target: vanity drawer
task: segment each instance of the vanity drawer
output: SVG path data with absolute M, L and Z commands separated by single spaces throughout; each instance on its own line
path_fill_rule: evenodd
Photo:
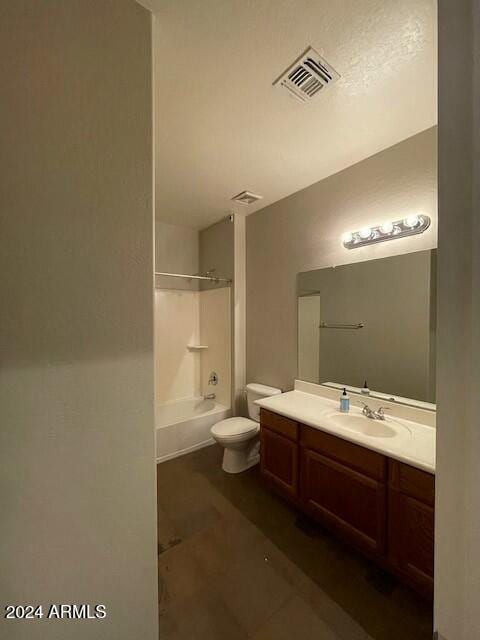
M 260 420 L 261 426 L 264 426 L 277 433 L 293 441 L 298 441 L 298 423 L 290 419 L 262 408 L 260 409 Z
M 301 430 L 301 445 L 311 450 L 316 451 L 351 468 L 361 472 L 367 476 L 379 481 L 385 482 L 387 477 L 387 459 L 382 455 L 373 451 L 346 441 L 340 438 L 310 427 L 302 425 Z
M 434 475 L 399 462 L 390 459 L 389 464 L 389 486 L 428 505 L 433 507 L 435 502 L 435 479 Z

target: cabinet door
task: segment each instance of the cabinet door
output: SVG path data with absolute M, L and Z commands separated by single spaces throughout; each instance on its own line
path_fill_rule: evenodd
M 304 508 L 314 517 L 327 527 L 362 550 L 374 556 L 381 556 L 385 550 L 386 528 L 386 489 L 384 484 L 311 450 L 301 447 L 301 498 Z
M 298 444 L 295 442 L 269 429 L 262 426 L 260 431 L 261 441 L 261 472 L 281 494 L 291 499 L 296 499 L 298 496 Z
M 405 579 L 411 586 L 428 597 L 433 596 L 434 557 L 434 515 L 435 479 L 433 475 L 390 459 L 389 464 L 389 480 L 388 509 L 389 513 L 388 540 L 388 561 Z
M 408 495 L 393 489 L 389 489 L 389 561 L 406 579 L 411 585 L 425 595 L 431 597 L 433 593 L 434 555 L 434 508 Z

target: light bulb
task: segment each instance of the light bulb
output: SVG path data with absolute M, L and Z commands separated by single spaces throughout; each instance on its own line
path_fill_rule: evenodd
M 417 215 L 408 215 L 404 220 L 405 227 L 406 226 L 410 228 L 414 228 L 419 224 L 420 220 L 419 216 Z
M 360 238 L 365 239 L 371 238 L 372 232 L 371 228 L 367 227 L 359 231 L 359 234 Z
M 352 242 L 353 238 L 353 236 L 351 232 L 346 232 L 342 237 L 344 243 L 348 244 L 348 243 Z
M 392 233 L 394 226 L 392 222 L 385 222 L 381 227 L 380 229 L 383 235 L 384 234 L 388 234 Z

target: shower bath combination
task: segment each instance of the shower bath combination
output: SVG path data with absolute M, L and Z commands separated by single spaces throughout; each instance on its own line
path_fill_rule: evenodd
M 230 279 L 217 277 L 213 270 L 204 275 L 195 275 L 161 272 L 156 272 L 155 309 L 156 420 L 156 458 L 159 463 L 214 443 L 210 430 L 213 425 L 231 415 L 231 310 Z M 215 287 L 206 289 L 201 287 L 205 282 Z

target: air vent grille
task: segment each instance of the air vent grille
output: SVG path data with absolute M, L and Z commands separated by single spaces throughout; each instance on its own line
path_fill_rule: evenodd
M 247 191 L 243 191 L 231 199 L 234 201 L 245 205 L 249 205 L 263 198 L 263 196 L 257 195 L 251 192 Z
M 340 76 L 326 60 L 317 52 L 311 46 L 272 84 L 287 89 L 291 96 L 302 102 L 307 102 L 314 98 L 324 87 L 334 83 Z

